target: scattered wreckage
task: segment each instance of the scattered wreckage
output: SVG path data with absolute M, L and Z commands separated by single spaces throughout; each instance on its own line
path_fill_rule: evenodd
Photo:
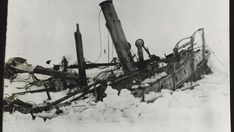
M 72 65 L 68 65 L 68 62 L 65 57 L 62 60 L 61 65 L 56 65 L 52 68 L 46 68 L 39 66 L 33 66 L 27 63 L 26 59 L 18 57 L 12 58 L 7 61 L 5 65 L 5 78 L 7 79 L 14 80 L 21 73 L 29 73 L 34 80 L 25 86 L 26 92 L 14 93 L 10 96 L 4 98 L 4 110 L 9 112 L 18 111 L 25 114 L 31 114 L 34 120 L 36 113 L 57 109 L 55 113 L 63 113 L 59 108 L 62 106 L 68 106 L 74 101 L 83 99 L 87 94 L 92 93 L 95 97 L 95 101 L 101 101 L 105 96 L 105 90 L 108 85 L 120 92 L 122 88 L 130 90 L 134 96 L 143 99 L 141 101 L 152 102 L 158 98 L 148 100 L 144 98 L 147 93 L 154 92 L 159 92 L 163 89 L 168 89 L 172 91 L 180 89 L 185 82 L 193 82 L 201 78 L 202 75 L 211 72 L 207 64 L 210 54 L 205 41 L 203 28 L 197 30 L 190 36 L 180 40 L 175 46 L 172 53 L 162 58 L 150 53 L 149 49 L 145 47 L 143 39 L 137 39 L 135 45 L 138 51 L 137 56 L 137 61 L 135 61 L 133 56 L 130 51 L 131 47 L 126 38 L 119 19 L 113 5 L 112 0 L 107 0 L 99 4 L 104 15 L 106 22 L 106 26 L 111 36 L 118 58 L 117 60 L 116 58 L 110 63 L 89 63 L 84 60 L 82 39 L 78 23 L 77 26 L 77 30 L 74 34 L 75 38 L 78 64 Z M 37 105 L 17 99 L 17 95 L 21 95 L 27 93 L 45 92 L 50 100 L 50 92 L 56 92 L 70 88 L 68 95 L 52 102 L 47 102 Z M 85 70 L 97 67 L 113 67 L 101 72 L 89 82 Z M 44 89 L 28 90 L 32 85 L 41 85 L 45 87 Z M 41 74 L 50 76 L 50 78 L 43 80 L 37 78 L 35 74 Z M 148 54 L 149 59 L 144 59 L 144 51 Z M 196 40 L 199 35 L 201 39 L 200 46 Z M 70 72 L 70 69 L 78 69 L 78 73 Z M 181 90 L 183 90 L 197 86 L 199 84 L 195 84 Z

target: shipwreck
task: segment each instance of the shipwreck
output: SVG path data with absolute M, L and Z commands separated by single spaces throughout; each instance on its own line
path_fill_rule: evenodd
M 26 59 L 19 57 L 12 58 L 7 61 L 5 65 L 5 78 L 7 79 L 14 80 L 17 76 L 17 74 L 25 73 L 29 73 L 32 77 L 34 81 L 25 86 L 26 92 L 15 93 L 4 99 L 4 111 L 12 112 L 17 111 L 26 114 L 31 114 L 34 120 L 35 114 L 44 111 L 48 111 L 52 109 L 57 109 L 59 114 L 59 107 L 69 105 L 74 101 L 83 99 L 88 93 L 92 93 L 95 98 L 94 102 L 101 101 L 105 96 L 105 90 L 108 85 L 120 92 L 123 89 L 128 89 L 137 98 L 150 103 L 156 100 L 158 98 L 151 99 L 149 100 L 145 99 L 145 95 L 151 92 L 159 92 L 163 89 L 174 91 L 181 88 L 185 82 L 194 82 L 197 80 L 202 78 L 202 75 L 210 73 L 211 71 L 207 64 L 210 54 L 205 41 L 204 29 L 202 27 L 196 31 L 190 36 L 184 38 L 177 42 L 172 53 L 161 57 L 151 53 L 144 43 L 144 39 L 137 39 L 135 43 L 137 50 L 137 55 L 135 61 L 131 51 L 131 44 L 128 42 L 121 24 L 113 4 L 112 0 L 107 0 L 99 4 L 106 21 L 106 26 L 109 32 L 115 48 L 117 56 L 117 58 L 110 63 L 88 63 L 84 58 L 82 38 L 79 28 L 79 24 L 76 25 L 77 28 L 74 34 L 76 44 L 77 58 L 78 64 L 68 65 L 68 62 L 65 57 L 62 60 L 61 65 L 56 65 L 52 68 L 47 68 L 40 66 L 34 66 L 28 63 Z M 43 104 L 33 105 L 28 102 L 24 102 L 16 97 L 20 95 L 27 93 L 45 92 L 50 100 L 50 92 L 57 92 L 65 89 L 70 89 L 70 92 L 65 96 L 52 102 L 46 102 Z M 112 67 L 101 72 L 90 81 L 89 80 L 86 75 L 86 69 L 97 68 L 98 67 Z M 32 86 L 39 83 L 44 86 L 44 89 L 30 90 L 26 90 Z M 50 78 L 45 80 L 41 80 L 36 77 L 35 74 L 41 74 L 50 76 Z M 69 72 L 69 69 L 78 69 L 78 73 L 73 73 Z M 193 84 L 183 90 L 195 87 L 198 84 Z M 145 53 L 148 55 L 148 59 L 143 58 Z M 200 43 L 196 42 L 198 36 L 200 39 Z M 56 85 L 59 83 L 63 85 Z M 75 98 L 70 98 L 76 96 Z

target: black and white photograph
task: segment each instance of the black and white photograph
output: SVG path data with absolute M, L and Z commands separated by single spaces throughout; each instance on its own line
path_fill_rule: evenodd
M 229 0 L 223 0 L 86 0 L 8 0 L 7 9 L 6 41 L 5 48 L 0 49 L 4 57 L 3 65 L 4 69 L 2 74 L 4 78 L 2 91 L 2 132 L 115 132 L 231 132 L 230 109 L 230 93 L 229 16 Z

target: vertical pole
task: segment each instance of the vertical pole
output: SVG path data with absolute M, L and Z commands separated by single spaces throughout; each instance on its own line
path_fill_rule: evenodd
M 62 71 L 67 72 L 68 64 L 68 62 L 66 58 L 64 57 L 66 56 L 63 56 L 62 61 Z
M 82 37 L 80 32 L 79 29 L 79 24 L 76 24 L 77 28 L 76 32 L 74 33 L 75 37 L 76 46 L 77 56 L 78 65 L 79 73 L 79 82 L 81 86 L 81 87 L 89 85 L 87 83 L 87 81 L 85 68 L 85 64 L 83 52 Z
M 205 59 L 205 35 L 203 27 L 201 30 L 202 30 L 202 58 L 204 62 Z
M 192 75 L 191 76 L 193 81 L 197 80 L 196 79 L 195 67 L 194 60 L 195 62 L 194 57 L 194 50 L 193 52 L 194 46 L 193 48 L 194 42 L 194 36 L 192 36 L 190 41 L 191 43 L 191 56 L 190 60 L 191 64 L 191 71 Z
M 108 43 L 108 64 L 110 61 L 109 59 L 110 55 L 110 49 L 109 45 L 110 47 L 109 40 L 109 33 L 107 33 Z
M 66 58 L 64 57 L 66 56 L 63 56 L 62 61 L 62 70 L 63 72 L 67 72 L 68 62 Z M 63 90 L 67 89 L 67 83 L 64 79 L 63 82 Z
M 48 86 L 46 85 L 44 85 L 47 96 L 48 97 L 47 100 L 51 100 L 51 97 L 49 93 Z
M 2 105 L 0 109 L 1 109 L 0 113 L 1 117 L 0 115 L 1 124 L 0 124 L 1 126 L 3 125 L 2 121 L 3 123 L 3 101 L 4 85 L 4 70 L 5 54 L 6 38 L 6 34 L 7 18 L 7 12 L 8 0 L 1 0 L 0 5 L 1 5 L 0 12 L 0 30 L 1 28 L 0 33 L 0 95 L 1 93 L 0 98 L 1 105 Z M 1 132 L 3 127 L 1 127 L 0 130 Z
M 172 78 L 173 86 L 173 90 L 176 90 L 176 82 L 175 81 L 176 75 L 175 71 L 176 73 L 176 66 L 177 60 L 176 55 L 178 51 L 178 49 L 176 48 L 173 49 L 173 54 L 175 61 L 173 63 L 173 73 Z

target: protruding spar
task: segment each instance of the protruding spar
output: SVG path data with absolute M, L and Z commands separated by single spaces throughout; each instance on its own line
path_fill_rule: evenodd
M 100 5 L 106 21 L 106 25 L 109 31 L 115 47 L 118 57 L 123 68 L 124 73 L 127 73 L 132 72 L 137 70 L 136 66 L 134 65 L 134 61 L 130 51 L 130 46 L 126 38 L 120 21 L 115 10 L 113 5 L 112 0 L 107 0 L 99 4 Z

